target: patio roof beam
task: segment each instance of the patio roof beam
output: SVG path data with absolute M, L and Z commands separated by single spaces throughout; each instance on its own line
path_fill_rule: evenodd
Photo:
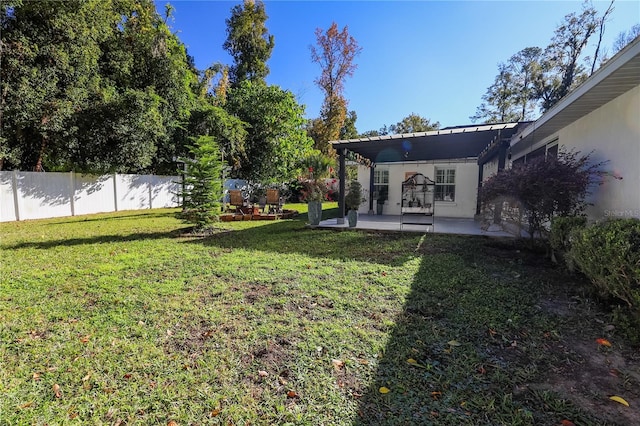
M 338 203 L 339 215 L 337 221 L 338 224 L 344 224 L 346 212 L 345 211 L 345 193 L 346 165 L 345 156 L 346 152 L 346 148 L 338 148 L 339 160 L 339 199 Z

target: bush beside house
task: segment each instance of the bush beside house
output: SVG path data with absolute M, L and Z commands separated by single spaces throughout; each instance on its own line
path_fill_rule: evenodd
M 611 220 L 585 227 L 585 222 L 580 218 L 556 218 L 552 226 L 550 242 L 553 248 L 561 253 L 570 268 L 574 266 L 592 282 L 599 295 L 606 300 L 610 300 L 614 306 L 614 320 L 622 333 L 626 334 L 634 344 L 640 345 L 640 335 L 637 330 L 640 329 L 640 219 L 631 218 Z

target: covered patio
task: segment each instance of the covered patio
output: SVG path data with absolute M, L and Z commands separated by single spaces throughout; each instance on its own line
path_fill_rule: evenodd
M 506 143 L 523 123 L 496 123 L 498 124 L 459 126 L 418 133 L 391 135 L 336 141 L 330 142 L 339 155 L 339 194 L 338 218 L 321 222 L 320 227 L 333 229 L 347 227 L 345 223 L 346 210 L 344 200 L 346 185 L 345 171 L 347 160 L 358 164 L 358 179 L 370 196 L 365 197 L 368 202 L 360 208 L 357 229 L 392 231 L 448 233 L 470 235 L 510 236 L 503 231 L 483 230 L 479 222 L 473 220 L 479 212 L 477 193 L 483 179 L 483 166 L 477 157 L 490 146 L 499 145 L 501 157 L 506 157 Z M 441 190 L 440 196 L 435 198 L 433 218 L 435 222 L 433 226 L 410 224 L 402 224 L 402 215 L 414 214 L 405 205 L 405 193 L 401 186 L 409 174 L 419 172 L 437 184 L 444 185 L 443 180 L 438 181 L 435 175 L 438 167 L 442 177 L 442 168 L 452 170 L 450 176 L 456 175 L 448 183 L 455 188 L 447 187 L 447 198 Z M 383 186 L 389 187 L 383 214 L 374 215 L 374 196 L 377 192 L 374 176 L 378 166 L 383 171 L 388 170 Z
M 341 224 L 338 218 L 327 219 L 323 221 L 315 228 L 326 229 L 352 229 L 376 231 L 391 232 L 402 232 L 435 233 L 465 235 L 478 235 L 498 237 L 512 237 L 514 236 L 500 229 L 492 227 L 486 230 L 482 229 L 481 224 L 473 219 L 463 218 L 434 217 L 433 221 L 433 225 L 427 224 L 401 224 L 401 220 L 399 215 L 383 215 L 359 214 L 357 224 L 355 228 L 349 228 L 347 223 L 343 220 Z

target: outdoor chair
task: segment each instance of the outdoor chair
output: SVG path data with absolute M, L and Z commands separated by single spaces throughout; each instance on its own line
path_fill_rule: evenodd
M 279 190 L 275 189 L 267 189 L 266 201 L 269 208 L 269 213 L 282 213 L 282 208 L 284 203 L 282 197 L 280 197 Z
M 244 201 L 241 190 L 229 190 L 229 196 L 230 200 L 229 204 L 233 209 L 234 207 L 236 212 L 240 211 L 243 206 L 244 206 Z

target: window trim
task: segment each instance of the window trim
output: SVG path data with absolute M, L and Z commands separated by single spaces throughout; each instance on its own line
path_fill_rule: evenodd
M 456 188 L 457 190 L 456 175 L 457 175 L 455 166 L 440 167 L 436 166 L 434 169 L 434 177 L 435 187 L 434 200 L 435 202 L 450 203 L 456 203 Z M 453 196 L 451 200 L 438 199 L 438 187 L 444 187 L 448 187 L 453 186 Z M 453 171 L 453 183 L 446 183 L 448 182 L 440 183 L 438 181 L 438 171 L 441 170 L 445 172 L 445 181 L 447 176 L 447 171 Z
M 383 186 L 387 186 L 387 200 L 385 201 L 385 205 L 388 202 L 390 182 L 389 183 L 390 177 L 389 168 L 381 168 L 379 169 L 375 168 L 374 171 L 373 187 L 374 189 L 373 199 L 378 200 L 378 193 L 379 187 Z M 380 174 L 384 177 L 382 182 L 379 181 Z M 383 181 L 386 180 L 386 182 Z

